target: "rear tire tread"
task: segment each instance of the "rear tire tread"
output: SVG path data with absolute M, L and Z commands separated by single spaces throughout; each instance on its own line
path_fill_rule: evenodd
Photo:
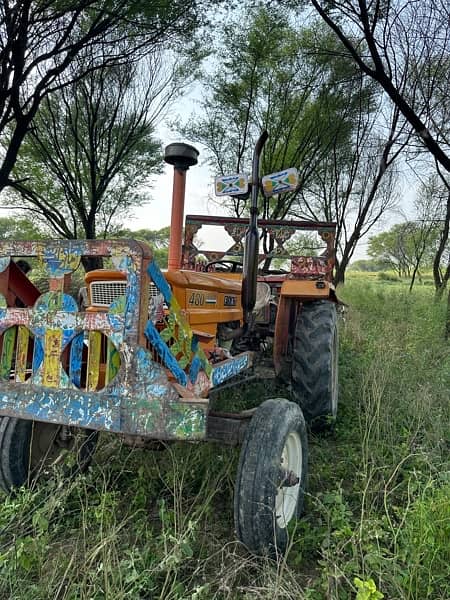
M 300 405 L 308 422 L 320 427 L 325 427 L 335 420 L 336 416 L 337 396 L 337 358 L 334 354 L 337 350 L 337 313 L 335 304 L 330 301 L 321 300 L 306 304 L 302 307 L 297 320 L 294 342 L 292 370 L 292 393 L 295 402 Z M 333 361 L 336 381 L 332 378 Z

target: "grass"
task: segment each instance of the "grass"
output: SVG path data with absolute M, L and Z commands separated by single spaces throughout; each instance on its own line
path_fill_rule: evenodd
M 405 286 L 374 279 L 350 278 L 340 294 L 348 306 L 341 324 L 340 371 L 340 413 L 334 433 L 323 436 L 310 435 L 309 490 L 305 517 L 292 529 L 289 553 L 279 564 L 250 556 L 233 538 L 232 497 L 238 450 L 210 445 L 175 444 L 160 452 L 125 448 L 114 436 L 104 436 L 94 463 L 88 473 L 69 482 L 56 472 L 54 480 L 5 498 L 0 506 L 0 597 L 7 599 L 128 599 L 201 600 L 219 599 L 376 600 L 382 593 L 388 600 L 450 599 L 450 402 L 450 351 L 443 337 L 446 306 L 433 303 L 431 287 L 422 286 L 409 295 Z M 282 390 L 261 385 L 255 389 L 246 388 L 232 399 L 239 407 L 254 405 L 265 397 L 279 396 Z

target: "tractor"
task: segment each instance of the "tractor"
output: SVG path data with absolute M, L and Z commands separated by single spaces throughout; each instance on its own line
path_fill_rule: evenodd
M 250 202 L 250 219 L 221 217 L 184 215 L 186 173 L 198 160 L 198 151 L 188 144 L 176 143 L 166 147 L 165 160 L 174 170 L 168 270 L 160 271 L 147 244 L 131 240 L 0 241 L 0 487 L 7 492 L 37 479 L 70 451 L 77 457 L 70 470 L 75 473 L 89 466 L 100 430 L 116 433 L 126 444 L 143 446 L 174 441 L 207 441 L 241 446 L 234 500 L 234 518 L 237 537 L 253 554 L 283 554 L 288 542 L 288 524 L 302 513 L 307 471 L 307 425 L 320 428 L 330 426 L 336 418 L 338 389 L 337 384 L 337 300 L 332 282 L 335 224 L 309 221 L 258 220 L 258 195 L 282 194 L 298 186 L 294 168 L 259 179 L 259 161 L 268 134 L 264 131 L 254 149 L 251 178 L 241 174 L 216 178 L 217 194 L 237 195 Z M 216 411 L 210 407 L 211 394 L 259 376 L 262 364 L 265 371 L 288 380 L 292 400 L 274 398 L 244 412 Z M 197 249 L 195 235 L 203 225 L 223 227 L 234 242 L 225 252 Z M 316 231 L 326 247 L 320 256 L 291 255 L 284 243 L 298 232 Z M 106 267 L 85 273 L 85 291 L 79 302 L 69 293 L 72 275 L 86 257 L 102 258 Z M 48 277 L 48 291 L 41 293 L 18 265 L 25 258 L 40 262 Z

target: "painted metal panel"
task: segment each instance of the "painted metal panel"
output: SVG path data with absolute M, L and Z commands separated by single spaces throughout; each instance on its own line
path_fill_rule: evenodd
M 15 362 L 15 380 L 19 382 L 24 382 L 26 377 L 26 372 L 30 334 L 29 330 L 24 326 L 19 324 L 17 332 L 17 342 Z
M 91 391 L 96 389 L 99 383 L 100 363 L 101 345 L 102 339 L 100 331 L 90 331 L 88 338 L 88 351 L 87 374 L 87 390 Z
M 118 374 L 121 362 L 119 353 L 110 339 L 108 339 L 107 344 L 106 370 L 105 375 L 105 384 L 108 385 Z
M 8 380 L 10 376 L 16 336 L 16 327 L 9 327 L 3 335 L 3 340 L 1 357 L 0 362 L 0 378 Z
M 45 332 L 44 341 L 44 357 L 42 375 L 42 385 L 49 387 L 58 387 L 60 383 L 61 364 L 60 359 L 62 336 L 62 331 L 60 330 L 49 329 Z
M 4 336 L 0 360 L 0 414 L 163 439 L 201 439 L 205 436 L 208 402 L 203 399 L 210 388 L 249 366 L 250 356 L 236 357 L 212 367 L 207 356 L 199 344 L 162 273 L 152 260 L 149 249 L 134 242 L 74 240 L 45 242 L 0 242 L 0 270 L 7 268 L 11 256 L 31 256 L 40 260 L 49 277 L 50 291 L 40 296 L 32 308 L 7 308 L 5 299 L 0 296 L 0 334 Z M 127 277 L 127 293 L 112 304 L 107 313 L 79 312 L 75 300 L 63 292 L 64 280 L 78 266 L 82 256 L 110 256 L 116 266 Z M 165 330 L 159 331 L 148 317 L 148 305 L 141 291 L 148 288 L 150 276 L 170 308 Z M 33 340 L 32 376 L 25 381 L 31 335 Z M 172 383 L 173 379 L 187 389 L 182 398 Z M 87 365 L 83 362 L 85 340 L 88 340 Z M 153 350 L 157 351 L 164 365 L 158 364 L 153 358 Z M 106 356 L 102 363 L 102 346 L 106 335 Z M 144 330 L 151 347 L 150 351 L 144 347 Z M 16 381 L 10 381 L 10 371 L 14 365 Z M 102 379 L 103 368 L 105 372 L 104 387 Z
M 84 333 L 80 333 L 74 337 L 70 348 L 69 363 L 69 377 L 71 381 L 77 388 L 81 388 L 81 380 L 82 358 L 83 351 L 84 345 Z

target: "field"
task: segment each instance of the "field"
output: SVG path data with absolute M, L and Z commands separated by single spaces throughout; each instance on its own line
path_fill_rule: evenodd
M 103 436 L 93 465 L 86 474 L 68 482 L 58 472 L 53 479 L 0 501 L 0 598 L 36 600 L 61 599 L 73 600 L 122 599 L 206 600 L 215 599 L 376 600 L 383 597 L 390 600 L 450 599 L 450 348 L 444 339 L 445 305 L 433 303 L 433 286 L 417 286 L 411 294 L 399 283 L 358 276 L 350 279 L 339 292 L 347 306 L 340 324 L 340 412 L 334 432 L 320 436 L 310 434 L 310 459 L 306 515 L 292 528 L 287 558 L 279 563 L 252 557 L 234 540 L 232 514 L 232 497 L 238 450 L 209 445 L 173 445 L 157 452 L 122 447 L 114 437 Z M 286 389 L 262 384 L 242 389 L 230 401 L 248 407 L 265 398 L 289 394 Z

